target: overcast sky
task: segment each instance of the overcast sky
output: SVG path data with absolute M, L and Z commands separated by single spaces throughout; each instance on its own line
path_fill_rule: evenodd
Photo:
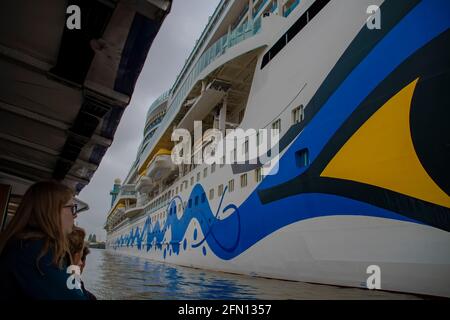
M 90 183 L 80 193 L 79 198 L 89 204 L 90 210 L 79 215 L 76 221 L 77 225 L 85 229 L 87 234 L 96 233 L 98 242 L 106 240 L 106 233 L 103 228 L 110 205 L 111 199 L 109 193 L 112 188 L 114 179 L 119 178 L 123 181 L 136 155 L 138 147 L 141 141 L 145 122 L 146 113 L 149 107 L 156 98 L 171 87 L 184 64 L 193 47 L 214 11 L 220 0 L 174 0 L 170 14 L 166 18 L 148 54 L 146 62 L 138 80 L 132 99 L 123 116 L 116 132 L 113 144 L 108 150 Z

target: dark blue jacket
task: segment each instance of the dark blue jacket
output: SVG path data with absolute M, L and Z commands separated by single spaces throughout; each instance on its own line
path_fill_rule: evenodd
M 61 269 L 56 266 L 52 263 L 53 258 L 52 249 L 39 259 L 39 272 L 36 262 L 44 243 L 44 240 L 11 240 L 0 255 L 0 300 L 35 299 L 85 300 L 89 299 L 84 291 L 80 289 L 69 289 L 67 285 L 67 280 L 70 275 L 66 271 L 66 265 Z

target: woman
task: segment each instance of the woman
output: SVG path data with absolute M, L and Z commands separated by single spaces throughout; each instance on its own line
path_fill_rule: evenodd
M 66 271 L 71 262 L 67 237 L 72 231 L 77 210 L 73 197 L 73 191 L 68 187 L 58 182 L 52 181 L 34 183 L 25 193 L 14 217 L 0 236 L 0 299 L 88 299 L 86 293 L 77 286 L 69 285 L 77 280 L 72 274 Z
M 85 266 L 87 253 L 89 255 L 89 249 L 85 245 L 84 240 L 86 235 L 85 230 L 79 227 L 75 226 L 74 225 L 73 230 L 68 237 L 69 243 L 69 248 L 72 260 L 72 264 L 79 266 L 80 270 L 80 275 L 83 271 Z M 97 300 L 95 296 L 85 288 L 83 281 L 81 279 L 81 288 L 86 294 L 90 300 Z

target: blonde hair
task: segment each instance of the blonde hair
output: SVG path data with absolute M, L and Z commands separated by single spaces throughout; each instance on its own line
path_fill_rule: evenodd
M 64 259 L 69 251 L 67 238 L 62 229 L 61 212 L 64 205 L 74 196 L 74 192 L 68 187 L 57 181 L 46 181 L 33 184 L 26 192 L 23 197 L 14 217 L 7 226 L 5 230 L 0 236 L 0 255 L 11 239 L 40 239 L 44 240 L 44 245 L 37 259 L 36 263 L 39 269 L 38 261 L 42 257 L 51 249 L 53 253 L 53 263 L 61 268 L 63 264 Z

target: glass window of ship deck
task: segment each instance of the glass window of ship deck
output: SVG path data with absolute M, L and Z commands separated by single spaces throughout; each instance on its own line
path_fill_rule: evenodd
M 214 163 L 212 164 L 211 165 L 211 174 L 215 172 L 216 164 Z
M 247 186 L 247 174 L 243 174 L 240 176 L 240 180 L 241 188 L 243 188 Z
M 281 131 L 281 119 L 278 119 L 272 123 L 272 129 L 276 130 L 277 129 L 278 129 L 280 133 Z
M 222 184 L 218 186 L 218 196 L 220 197 L 222 195 L 224 186 L 222 185 L 224 184 Z
M 295 157 L 296 163 L 299 168 L 303 168 L 308 166 L 309 164 L 309 152 L 307 148 L 299 150 L 295 153 Z
M 206 178 L 207 176 L 207 168 L 204 168 L 203 173 L 203 177 Z
M 228 182 L 228 186 L 229 192 L 233 192 L 234 190 L 234 179 L 233 179 Z
M 301 105 L 292 110 L 292 118 L 293 124 L 295 124 L 299 123 L 304 120 L 304 107 L 305 106 Z
M 200 172 L 197 173 L 197 177 L 196 181 L 199 182 L 200 180 L 200 175 L 201 177 Z
M 192 187 L 194 183 L 194 179 L 193 175 L 190 179 L 190 184 Z
M 209 194 L 209 198 L 211 201 L 214 197 L 214 188 L 212 188 L 213 189 L 210 189 Z
M 262 170 L 261 168 L 257 168 L 256 170 L 255 168 L 255 179 L 257 183 L 261 181 L 262 179 Z

